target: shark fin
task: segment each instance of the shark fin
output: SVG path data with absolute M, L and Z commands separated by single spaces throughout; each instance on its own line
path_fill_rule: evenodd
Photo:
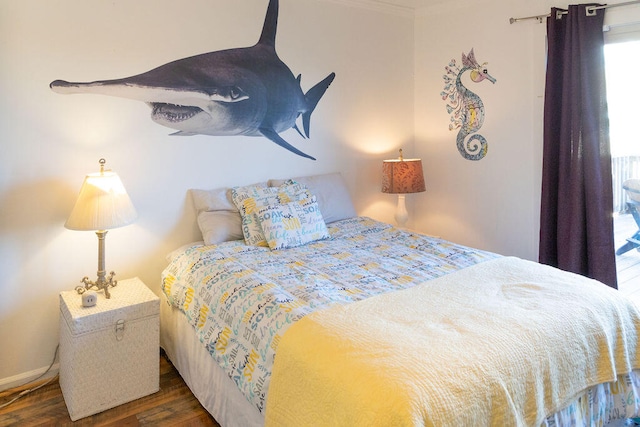
M 287 142 L 281 137 L 273 129 L 261 127 L 259 130 L 262 135 L 284 148 L 298 155 L 312 160 L 316 160 L 315 158 L 304 153 L 291 145 Z
M 297 124 L 294 124 L 293 128 L 299 133 L 302 138 L 306 138 L 306 137 L 299 128 Z
M 260 38 L 257 44 L 268 46 L 275 50 L 275 42 L 277 26 L 279 5 L 278 0 L 270 0 L 267 10 L 263 27 Z
M 311 88 L 305 95 L 307 106 L 307 110 L 303 114 L 303 125 L 304 131 L 307 137 L 309 137 L 310 118 L 317 104 L 329 86 L 335 78 L 335 73 L 332 72 L 324 79 Z

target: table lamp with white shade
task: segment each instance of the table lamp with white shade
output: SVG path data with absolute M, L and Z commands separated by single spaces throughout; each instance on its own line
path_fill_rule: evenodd
M 105 267 L 105 239 L 107 230 L 124 226 L 133 222 L 137 217 L 136 211 L 120 179 L 116 173 L 104 169 L 106 159 L 100 159 L 100 172 L 86 175 L 73 210 L 65 223 L 65 227 L 72 230 L 89 231 L 95 231 L 98 238 L 98 262 L 97 281 L 91 281 L 87 275 L 80 281 L 85 285 L 75 288 L 80 294 L 95 287 L 98 291 L 103 289 L 106 298 L 110 298 L 109 287 L 117 285 L 117 281 L 113 279 L 115 274 L 112 270 L 107 278 Z

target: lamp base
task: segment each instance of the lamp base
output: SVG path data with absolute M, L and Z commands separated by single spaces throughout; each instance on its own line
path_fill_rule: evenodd
M 399 227 L 402 228 L 404 227 L 408 219 L 408 213 L 406 208 L 405 199 L 405 194 L 398 194 L 398 203 L 395 215 L 395 219 Z
M 110 295 L 108 288 L 113 287 L 117 285 L 117 280 L 113 280 L 115 273 L 111 271 L 108 278 L 106 278 L 105 262 L 105 240 L 107 232 L 106 230 L 100 230 L 95 232 L 98 238 L 98 261 L 97 280 L 94 282 L 89 280 L 89 277 L 85 276 L 81 281 L 84 285 L 84 287 L 80 286 L 76 287 L 76 291 L 81 294 L 90 289 L 96 287 L 98 291 L 104 289 L 105 297 L 109 300 Z
M 108 299 L 110 298 L 109 287 L 115 287 L 117 284 L 117 280 L 113 280 L 116 272 L 112 271 L 109 274 L 108 278 L 106 278 L 104 272 L 102 272 L 102 276 L 98 271 L 98 277 L 95 282 L 90 280 L 88 276 L 85 276 L 81 281 L 85 286 L 78 286 L 75 288 L 78 294 L 82 294 L 87 291 L 95 287 L 97 291 L 104 290 L 105 297 Z

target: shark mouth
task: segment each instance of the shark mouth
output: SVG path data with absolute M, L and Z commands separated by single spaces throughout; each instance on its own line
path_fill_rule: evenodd
M 192 106 L 186 106 L 164 103 L 148 103 L 152 108 L 152 119 L 155 120 L 176 123 L 182 122 L 190 119 L 203 111 L 203 110 L 198 107 Z

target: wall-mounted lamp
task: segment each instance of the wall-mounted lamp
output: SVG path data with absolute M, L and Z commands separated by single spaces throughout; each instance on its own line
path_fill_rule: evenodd
M 402 153 L 402 149 L 399 149 L 399 159 L 383 160 L 382 193 L 398 194 L 398 203 L 395 216 L 396 221 L 400 227 L 404 226 L 408 218 L 408 214 L 405 203 L 405 194 L 410 193 L 424 192 L 426 190 L 422 166 L 422 161 L 419 159 L 404 159 Z
M 95 231 L 98 238 L 98 262 L 97 281 L 91 281 L 86 275 L 81 281 L 84 285 L 75 288 L 81 294 L 95 286 L 99 290 L 104 289 L 105 297 L 110 299 L 109 286 L 116 286 L 117 281 L 113 279 L 115 273 L 111 271 L 108 278 L 106 277 L 105 264 L 105 239 L 108 229 L 116 228 L 130 224 L 137 218 L 137 213 L 120 179 L 116 173 L 104 169 L 105 159 L 100 159 L 100 172 L 88 174 L 85 178 L 75 205 L 65 224 L 66 228 L 73 230 L 88 231 Z

